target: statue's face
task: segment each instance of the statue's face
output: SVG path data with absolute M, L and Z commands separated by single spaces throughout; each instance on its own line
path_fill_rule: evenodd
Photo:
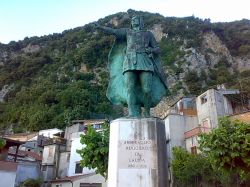
M 131 21 L 132 28 L 139 27 L 140 25 L 140 21 L 138 17 L 133 17 Z

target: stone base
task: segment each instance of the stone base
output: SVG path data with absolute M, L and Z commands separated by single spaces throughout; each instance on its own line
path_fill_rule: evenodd
M 110 131 L 109 159 L 108 178 L 108 187 L 168 187 L 167 158 L 165 128 L 164 123 L 160 119 L 154 118 L 143 118 L 137 119 L 121 118 L 111 122 Z

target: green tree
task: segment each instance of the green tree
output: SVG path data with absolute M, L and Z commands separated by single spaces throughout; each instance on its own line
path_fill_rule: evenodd
M 27 179 L 21 183 L 20 187 L 40 187 L 42 184 L 42 180 L 40 179 L 34 179 L 28 178 L 30 179 Z
M 0 138 L 0 149 L 1 149 L 6 145 L 6 141 L 4 139 Z
M 81 139 L 80 141 L 83 146 L 83 148 L 79 150 L 77 150 L 77 153 L 80 154 L 81 158 L 82 158 L 81 162 L 81 166 L 83 167 L 87 167 L 90 169 L 95 169 L 96 173 L 102 175 L 106 180 L 107 178 L 108 162 L 109 142 L 109 125 L 106 121 L 101 131 L 97 132 L 93 127 L 89 126 L 85 135 L 81 135 Z
M 174 158 L 171 164 L 175 183 L 179 186 L 199 186 L 200 181 L 207 182 L 216 181 L 216 175 L 212 168 L 208 158 L 201 154 L 196 155 L 188 152 L 182 148 L 180 147 L 174 147 L 173 150 L 173 156 Z
M 199 142 L 201 151 L 203 151 L 208 157 L 213 167 L 218 169 L 223 172 L 226 172 L 237 175 L 236 177 L 241 180 L 240 183 L 250 178 L 250 124 L 238 121 L 232 121 L 227 118 L 221 118 L 219 122 L 218 128 L 212 130 L 212 132 L 208 134 L 201 134 Z
M 200 84 L 200 79 L 196 71 L 195 70 L 191 70 L 193 71 L 190 71 L 186 74 L 184 78 L 185 82 L 187 85 L 190 93 L 194 95 L 195 95 L 199 94 L 202 87 L 201 82 Z

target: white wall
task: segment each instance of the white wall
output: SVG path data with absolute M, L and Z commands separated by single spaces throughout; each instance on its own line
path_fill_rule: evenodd
M 210 125 L 208 125 L 212 128 L 218 127 L 217 126 L 218 123 L 217 108 L 220 108 L 216 106 L 219 103 L 216 103 L 216 94 L 214 89 L 211 89 L 209 90 L 197 97 L 196 102 L 197 106 L 197 110 L 198 122 L 201 126 L 202 125 L 203 121 L 209 119 Z M 201 101 L 201 96 L 202 98 L 205 94 L 207 97 L 207 102 L 202 104 Z M 219 100 L 218 97 L 217 100 Z
M 233 110 L 231 102 L 229 101 L 227 97 L 224 96 L 223 99 L 224 101 L 225 115 L 229 115 L 233 114 Z
M 184 137 L 185 127 L 184 116 L 177 114 L 169 114 L 165 119 L 165 125 L 166 135 L 169 135 L 169 141 L 167 144 L 167 150 L 168 158 L 172 159 L 172 148 L 176 146 L 180 146 L 184 148 L 185 148 L 185 141 Z
M 54 134 L 61 132 L 64 132 L 62 130 L 55 128 L 53 129 L 48 129 L 39 131 L 39 135 L 42 135 L 46 137 L 53 138 Z
M 104 178 L 100 175 L 98 175 L 94 174 L 94 175 L 85 176 L 84 178 L 77 180 L 74 181 L 74 186 L 80 186 L 80 183 L 102 183 L 102 187 L 106 187 L 107 185 L 107 184 Z
M 224 99 L 223 100 L 224 96 L 219 92 L 220 91 L 214 90 L 215 102 L 216 104 L 217 118 L 221 116 L 225 116 L 225 112 Z M 216 125 L 217 127 L 218 122 Z
M 228 91 L 219 91 L 212 89 L 209 90 L 197 97 L 196 101 L 197 105 L 197 113 L 199 121 L 199 124 L 202 125 L 202 123 L 205 119 L 209 119 L 211 128 L 216 128 L 218 124 L 218 118 L 223 116 L 230 115 L 233 113 L 233 109 L 231 104 L 230 101 L 222 94 L 225 93 L 230 92 L 230 90 Z M 202 104 L 201 103 L 201 97 L 206 94 L 208 99 L 206 103 Z M 239 92 L 232 92 L 232 94 L 236 94 Z
M 56 145 L 52 144 L 54 145 L 49 145 L 44 147 L 43 153 L 43 157 L 42 164 L 54 164 L 54 160 L 56 148 Z
M 72 141 L 71 150 L 70 160 L 69 163 L 68 176 L 72 176 L 77 175 L 79 174 L 75 174 L 75 167 L 76 163 L 80 162 L 81 158 L 82 159 L 78 153 L 76 153 L 77 148 L 78 149 L 82 149 L 83 147 L 83 146 L 80 142 L 80 137 L 76 138 L 75 137 Z M 94 172 L 94 170 L 90 170 L 87 168 L 83 168 L 83 172 L 81 172 L 85 174 Z
M 182 148 L 186 149 L 186 142 L 184 133 L 187 131 L 192 129 L 198 127 L 198 118 L 195 116 L 187 116 L 176 114 L 169 114 L 165 119 L 165 124 L 166 136 L 169 136 L 169 141 L 167 144 L 167 150 L 168 158 L 172 159 L 172 148 L 178 146 L 182 147 Z
M 199 126 L 197 125 L 199 125 L 197 116 L 184 116 L 185 128 L 185 132 L 195 128 Z
M 15 186 L 16 172 L 9 172 L 1 170 L 0 171 L 0 179 L 1 177 L 0 183 L 0 187 L 13 187 Z

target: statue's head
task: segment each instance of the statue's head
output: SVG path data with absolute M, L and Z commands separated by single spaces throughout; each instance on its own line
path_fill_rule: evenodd
M 141 31 L 144 27 L 144 25 L 142 17 L 137 16 L 133 16 L 131 20 L 131 27 L 134 28 L 139 28 Z

